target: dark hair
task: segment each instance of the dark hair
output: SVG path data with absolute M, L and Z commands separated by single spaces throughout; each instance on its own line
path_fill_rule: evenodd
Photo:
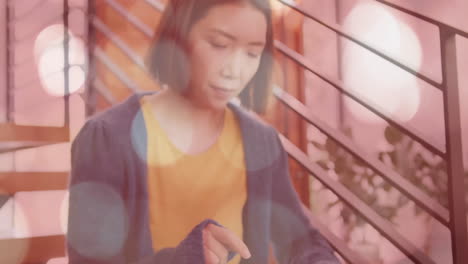
M 269 0 L 170 0 L 167 5 L 163 13 L 162 17 L 153 37 L 153 40 L 146 61 L 146 65 L 152 77 L 164 84 L 181 89 L 185 89 L 189 81 L 189 70 L 188 56 L 190 52 L 187 39 L 189 33 L 193 25 L 206 14 L 209 9 L 216 5 L 231 3 L 249 4 L 261 11 L 265 15 L 267 22 L 267 33 L 265 47 L 261 59 L 259 67 L 256 73 L 240 95 L 240 99 L 243 106 L 253 110 L 258 113 L 264 113 L 271 90 L 271 82 L 273 66 L 273 42 L 272 13 Z

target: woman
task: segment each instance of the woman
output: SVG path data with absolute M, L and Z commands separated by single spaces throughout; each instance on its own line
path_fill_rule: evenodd
M 148 69 L 166 88 L 159 92 L 135 94 L 124 102 L 87 121 L 73 143 L 68 235 L 68 250 L 70 263 L 170 263 L 174 264 L 197 263 L 268 263 L 269 245 L 271 241 L 278 263 L 338 263 L 331 248 L 319 233 L 311 226 L 302 211 L 300 203 L 289 179 L 286 154 L 274 129 L 262 123 L 230 100 L 239 96 L 244 107 L 261 113 L 265 108 L 272 65 L 272 31 L 271 12 L 268 0 L 171 0 L 166 8 L 155 36 L 154 43 L 148 57 Z

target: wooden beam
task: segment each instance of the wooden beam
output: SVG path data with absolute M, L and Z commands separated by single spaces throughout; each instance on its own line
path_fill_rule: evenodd
M 35 191 L 58 190 L 63 190 L 67 189 L 68 184 L 69 172 L 0 172 L 0 194 L 7 194 L 11 195 L 18 192 Z
M 0 124 L 0 142 L 7 141 L 9 142 L 14 141 L 19 141 L 49 143 L 53 143 L 66 142 L 70 140 L 69 133 L 69 127 L 57 127 L 35 126 L 19 125 L 8 123 L 4 124 Z
M 65 242 L 65 235 L 53 235 L 55 236 L 50 236 L 26 238 L 22 238 L 0 239 L 0 263 L 15 263 L 30 264 L 45 263 L 52 258 L 63 257 L 66 255 Z

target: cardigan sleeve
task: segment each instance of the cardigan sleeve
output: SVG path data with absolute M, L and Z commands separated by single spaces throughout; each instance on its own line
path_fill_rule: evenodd
M 69 209 L 67 238 L 66 242 L 69 264 L 127 264 L 126 251 L 128 224 L 128 217 L 123 193 L 125 181 L 124 164 L 115 140 L 112 134 L 103 121 L 91 119 L 85 123 L 72 144 L 71 153 L 71 174 L 69 186 Z M 203 228 L 210 223 L 219 224 L 212 220 L 208 219 L 196 226 L 182 242 L 175 248 L 166 248 L 158 251 L 151 255 L 139 260 L 136 264 L 188 264 L 204 264 L 202 233 Z
M 120 184 L 122 171 L 122 164 L 117 160 L 113 160 L 116 155 L 114 143 L 101 121 L 91 119 L 85 123 L 72 144 L 71 153 L 71 173 L 69 187 L 69 206 L 67 240 L 67 251 L 70 264 L 85 263 L 100 264 L 109 263 L 124 264 L 125 260 L 122 249 L 125 243 L 127 232 L 125 206 L 121 195 L 121 188 Z
M 301 206 L 301 203 L 290 179 L 288 167 L 288 156 L 277 134 L 276 130 L 273 129 L 274 139 L 273 143 L 275 156 L 277 156 L 273 170 L 272 191 L 271 236 L 274 251 L 279 263 L 292 264 L 338 264 L 340 263 L 334 254 L 333 250 L 323 236 L 310 223 Z

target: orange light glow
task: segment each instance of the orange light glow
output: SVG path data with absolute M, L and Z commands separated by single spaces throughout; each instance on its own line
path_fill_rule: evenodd
M 270 0 L 271 7 L 274 13 L 277 14 L 285 15 L 286 14 L 289 12 L 293 11 L 292 8 L 283 3 L 282 3 L 278 0 Z M 284 2 L 294 5 L 299 5 L 301 2 L 301 0 L 281 0 Z

